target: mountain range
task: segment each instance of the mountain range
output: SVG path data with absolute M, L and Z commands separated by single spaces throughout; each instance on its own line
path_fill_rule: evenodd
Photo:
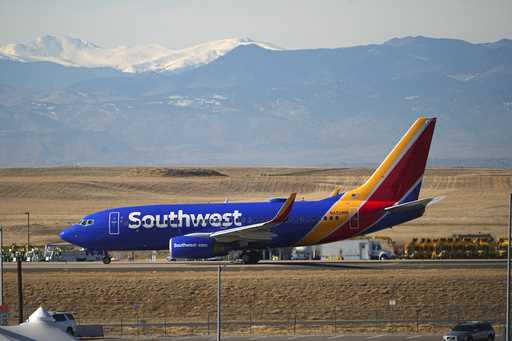
M 172 50 L 158 45 L 106 48 L 76 38 L 44 36 L 31 43 L 0 45 L 0 166 L 28 166 L 74 164 L 148 164 L 325 165 L 329 166 L 373 164 L 381 159 L 419 114 L 437 116 L 439 120 L 432 150 L 432 159 L 443 165 L 470 166 L 512 166 L 512 41 L 505 39 L 491 43 L 474 44 L 460 40 L 419 37 L 394 38 L 384 43 L 342 48 L 289 50 L 246 38 L 220 40 L 179 50 Z
M 0 58 L 24 62 L 46 61 L 66 66 L 93 68 L 98 67 L 107 67 L 129 73 L 138 73 L 151 71 L 158 72 L 177 72 L 207 64 L 239 46 L 251 44 L 267 49 L 280 49 L 272 44 L 254 41 L 249 38 L 233 38 L 209 42 L 183 49 L 173 50 L 157 44 L 131 47 L 121 46 L 113 48 L 105 48 L 84 40 L 65 36 L 61 37 L 46 35 L 26 44 L 21 43 L 0 45 Z

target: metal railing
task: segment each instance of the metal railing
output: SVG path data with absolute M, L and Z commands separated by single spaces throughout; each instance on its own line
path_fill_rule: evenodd
M 237 314 L 223 312 L 222 321 L 222 333 L 230 335 L 334 335 L 342 333 L 379 332 L 419 332 L 442 333 L 461 321 L 474 320 L 484 320 L 492 322 L 496 330 L 502 330 L 505 324 L 505 311 L 503 306 L 494 306 L 474 305 L 454 306 L 438 311 L 435 307 L 419 308 L 415 306 L 385 307 L 349 313 L 349 307 L 338 307 L 322 318 L 311 318 L 311 312 L 305 311 L 296 311 L 279 313 Z M 106 336 L 133 335 L 216 335 L 216 310 L 208 310 L 207 314 L 201 319 L 180 319 L 179 317 L 155 319 L 137 318 L 130 317 L 97 321 L 91 320 L 80 320 L 80 325 L 102 325 Z

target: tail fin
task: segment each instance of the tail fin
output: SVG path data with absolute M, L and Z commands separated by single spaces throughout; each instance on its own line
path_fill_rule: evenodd
M 397 203 L 403 203 L 419 199 L 418 198 L 422 180 L 428 156 L 436 121 L 436 118 L 431 118 L 419 117 L 410 128 L 366 182 L 366 183 L 353 191 L 350 195 L 370 200 L 376 200 L 391 201 Z

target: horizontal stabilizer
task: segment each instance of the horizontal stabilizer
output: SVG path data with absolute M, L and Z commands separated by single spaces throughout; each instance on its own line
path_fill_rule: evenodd
M 408 202 L 384 208 L 386 212 L 397 213 L 403 212 L 420 209 L 422 208 L 425 209 L 425 208 L 442 200 L 445 197 L 431 197 L 433 198 L 429 198 L 413 201 Z

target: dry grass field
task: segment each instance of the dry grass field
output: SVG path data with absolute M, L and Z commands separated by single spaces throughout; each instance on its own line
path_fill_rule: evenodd
M 310 270 L 305 277 L 304 271 L 289 270 L 245 271 L 230 271 L 223 273 L 223 318 L 230 320 L 313 320 L 354 319 L 371 320 L 375 319 L 404 320 L 417 318 L 442 320 L 479 319 L 502 320 L 504 315 L 505 270 L 481 268 L 477 270 L 363 270 L 354 269 Z M 208 310 L 213 321 L 215 308 L 216 272 L 118 272 L 109 274 L 92 272 L 68 273 L 26 273 L 24 280 L 26 311 L 32 311 L 40 305 L 63 311 L 74 311 L 80 322 L 116 322 L 133 320 L 137 317 L 151 321 L 208 321 Z M 15 272 L 8 272 L 6 276 L 6 303 L 11 307 L 16 307 Z M 398 304 L 391 310 L 388 304 L 392 296 Z M 443 328 L 438 327 L 430 330 L 438 331 Z
M 246 168 L 208 167 L 207 171 L 187 168 L 159 168 L 127 167 L 109 168 L 93 167 L 56 168 L 0 169 L 0 223 L 5 229 L 5 242 L 26 243 L 26 220 L 25 211 L 30 211 L 31 223 L 31 241 L 37 244 L 58 241 L 58 232 L 71 223 L 78 221 L 82 216 L 95 211 L 111 207 L 140 204 L 194 202 L 221 202 L 227 198 L 232 201 L 263 200 L 278 196 L 285 196 L 294 191 L 299 192 L 299 198 L 316 199 L 327 196 L 336 185 L 349 189 L 361 184 L 372 171 L 368 169 L 271 168 Z M 401 241 L 424 236 L 435 237 L 466 232 L 490 232 L 498 237 L 506 234 L 508 195 L 512 190 L 512 169 L 462 169 L 427 169 L 421 196 L 446 196 L 442 202 L 429 208 L 425 216 L 417 220 L 380 233 Z

